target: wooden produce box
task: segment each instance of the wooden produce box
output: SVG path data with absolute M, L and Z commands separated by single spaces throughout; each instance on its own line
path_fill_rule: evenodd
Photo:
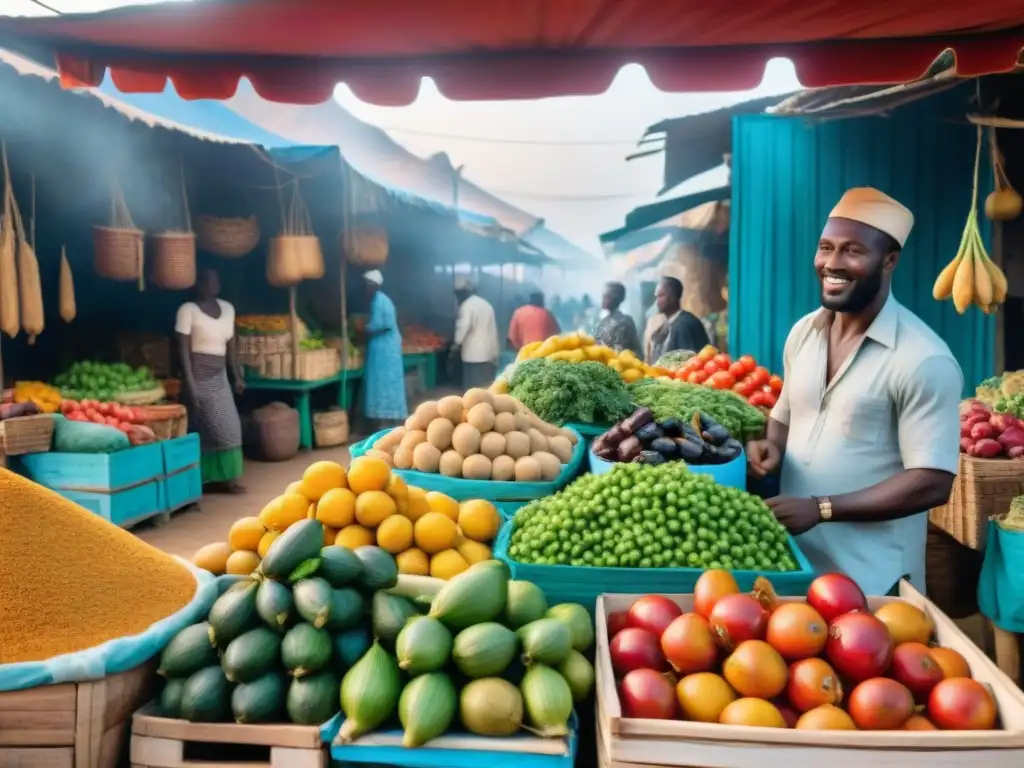
M 985 549 L 988 521 L 992 516 L 1006 513 L 1014 497 L 1024 494 L 1024 459 L 980 459 L 961 453 L 958 470 L 948 502 L 931 510 L 929 516 L 931 522 L 965 546 L 981 551 Z
M 329 760 L 319 727 L 288 724 L 254 725 L 194 723 L 159 716 L 157 704 L 151 702 L 134 714 L 131 726 L 130 768 L 327 768 Z
M 603 595 L 598 598 L 596 624 L 597 726 L 601 764 L 610 768 L 629 768 L 643 766 L 674 766 L 690 768 L 786 768 L 820 765 L 836 768 L 928 768 L 980 766 L 987 768 L 1018 768 L 1024 764 L 1024 693 L 988 659 L 946 615 L 907 582 L 900 582 L 900 598 L 923 609 L 934 621 L 939 644 L 959 651 L 969 663 L 974 678 L 990 687 L 998 705 L 1002 731 L 919 732 L 901 731 L 803 731 L 623 717 L 610 659 L 607 620 L 610 613 L 627 609 L 640 595 Z M 668 595 L 686 612 L 693 609 L 693 595 Z M 869 607 L 874 610 L 896 598 L 869 597 Z M 780 598 L 787 602 L 801 598 Z
M 4 768 L 121 768 L 123 754 L 128 743 L 129 721 L 134 711 L 151 696 L 156 665 L 150 663 L 129 671 L 93 682 L 52 685 L 11 692 L 0 692 L 0 765 Z

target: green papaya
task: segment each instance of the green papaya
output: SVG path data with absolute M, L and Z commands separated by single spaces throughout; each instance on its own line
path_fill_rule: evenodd
M 217 653 L 210 640 L 210 622 L 203 622 L 186 627 L 177 633 L 166 645 L 161 655 L 158 673 L 166 678 L 184 678 L 203 668 L 217 663 Z
M 292 524 L 270 545 L 259 568 L 259 573 L 265 578 L 281 581 L 287 581 L 293 572 L 305 561 L 318 558 L 323 545 L 323 526 L 319 521 L 307 519 Z
M 368 592 L 393 588 L 398 582 L 398 568 L 394 557 L 382 548 L 370 545 L 357 548 L 354 553 L 361 562 L 362 566 L 362 572 L 359 577 L 359 583 Z
M 288 687 L 288 677 L 280 670 L 274 669 L 251 681 L 236 686 L 231 695 L 231 709 L 236 722 L 243 724 L 251 724 L 279 722 L 283 719 L 285 698 Z
M 281 659 L 285 667 L 295 677 L 301 677 L 325 670 L 331 663 L 333 651 L 331 637 L 325 630 L 316 628 L 305 622 L 298 624 L 287 632 L 282 641 L 281 648 Z
M 332 589 L 329 583 L 322 579 L 314 577 L 302 580 L 295 584 L 292 591 L 297 613 L 303 619 L 318 628 L 324 627 L 327 623 L 331 609 Z
M 320 725 L 329 720 L 340 710 L 339 699 L 339 679 L 331 672 L 327 671 L 292 680 L 287 692 L 286 707 L 290 720 L 294 723 L 302 725 Z
M 363 571 L 363 562 L 353 551 L 346 547 L 338 545 L 330 545 L 322 548 L 320 552 L 320 564 L 318 575 L 328 581 L 333 587 L 338 588 L 344 587 L 356 582 Z
M 228 719 L 230 711 L 231 686 L 220 666 L 210 666 L 196 672 L 185 681 L 182 692 L 180 704 L 180 715 L 183 719 L 195 722 L 222 722 Z
M 295 607 L 292 592 L 287 586 L 279 582 L 267 579 L 263 581 L 257 589 L 256 600 L 256 609 L 260 617 L 267 626 L 274 630 L 282 633 L 293 623 L 295 616 Z
M 221 660 L 222 667 L 228 680 L 233 683 L 248 683 L 260 678 L 280 662 L 281 637 L 267 627 L 258 627 L 237 637 L 228 644 Z
M 161 693 L 159 700 L 160 711 L 164 717 L 176 719 L 180 717 L 180 710 L 181 700 L 186 680 L 181 678 L 167 680 Z
M 233 587 L 224 593 L 214 602 L 209 615 L 209 642 L 222 649 L 237 637 L 249 630 L 259 625 L 260 619 L 255 607 L 256 594 L 259 583 L 255 580 L 250 580 Z

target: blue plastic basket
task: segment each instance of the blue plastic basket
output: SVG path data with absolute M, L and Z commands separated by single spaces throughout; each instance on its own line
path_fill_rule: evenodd
M 692 473 L 710 475 L 717 484 L 746 491 L 747 471 L 745 453 L 741 452 L 737 458 L 725 464 L 717 465 L 687 465 Z M 588 449 L 588 460 L 589 470 L 591 474 L 599 475 L 608 473 L 615 467 L 617 463 L 604 460 Z
M 478 768 L 484 765 L 494 768 L 572 768 L 577 754 L 579 721 L 575 712 L 569 721 L 570 733 L 563 740 L 566 752 L 562 755 L 546 755 L 527 752 L 512 752 L 487 749 L 488 738 L 465 733 L 454 732 L 448 735 L 472 740 L 480 744 L 480 749 L 455 749 L 426 745 L 415 749 L 396 746 L 343 745 L 331 744 L 330 751 L 333 765 L 358 764 L 373 764 L 377 766 L 400 766 L 404 768 Z M 326 743 L 332 743 L 345 719 L 340 714 L 321 727 L 321 736 Z M 375 731 L 374 736 L 401 744 L 402 732 L 397 730 Z M 537 738 L 524 734 L 510 738 L 523 740 L 524 744 Z
M 428 490 L 444 493 L 456 500 L 483 499 L 494 502 L 503 501 L 528 501 L 552 495 L 572 481 L 577 476 L 586 452 L 586 441 L 574 429 L 577 439 L 570 462 L 563 466 L 558 478 L 551 482 L 519 482 L 472 480 L 447 477 L 437 474 L 398 469 L 394 470 L 409 484 Z M 377 442 L 391 430 L 383 430 L 351 446 L 350 454 L 354 459 L 363 455 Z
M 508 520 L 501 528 L 493 546 L 494 557 L 508 564 L 513 578 L 531 581 L 544 591 L 549 603 L 564 602 L 578 602 L 593 613 L 597 597 L 604 593 L 638 594 L 645 593 L 691 594 L 703 568 L 652 568 L 588 567 L 524 564 L 513 560 L 507 555 L 515 520 Z M 779 596 L 803 596 L 817 574 L 790 535 L 789 547 L 799 567 L 794 571 L 758 571 L 736 570 L 732 571 L 742 591 L 751 589 L 756 578 L 762 576 L 768 578 Z

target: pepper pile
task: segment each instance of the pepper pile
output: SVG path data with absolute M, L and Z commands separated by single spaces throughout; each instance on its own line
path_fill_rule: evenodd
M 729 432 L 708 415 L 697 412 L 689 423 L 672 418 L 657 422 L 651 410 L 642 407 L 597 438 L 592 445 L 593 453 L 603 460 L 615 462 L 634 462 L 657 465 L 666 461 L 681 460 L 693 465 L 724 464 L 737 458 L 742 452 L 742 444 L 731 436 Z
M 783 381 L 781 377 L 772 374 L 767 368 L 758 365 L 752 356 L 744 355 L 733 361 L 728 354 L 722 353 L 712 346 L 707 346 L 696 355 L 688 360 L 674 372 L 673 378 L 695 384 L 702 384 L 719 390 L 732 390 L 746 399 L 751 405 L 770 408 L 774 406 L 782 389 Z

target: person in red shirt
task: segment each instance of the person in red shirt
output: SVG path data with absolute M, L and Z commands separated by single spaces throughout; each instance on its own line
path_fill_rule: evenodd
M 535 292 L 530 295 L 528 304 L 520 307 L 513 313 L 510 323 L 508 334 L 508 341 L 511 348 L 516 351 L 528 344 L 542 341 L 549 337 L 560 333 L 559 325 L 550 311 L 545 308 L 543 292 Z

